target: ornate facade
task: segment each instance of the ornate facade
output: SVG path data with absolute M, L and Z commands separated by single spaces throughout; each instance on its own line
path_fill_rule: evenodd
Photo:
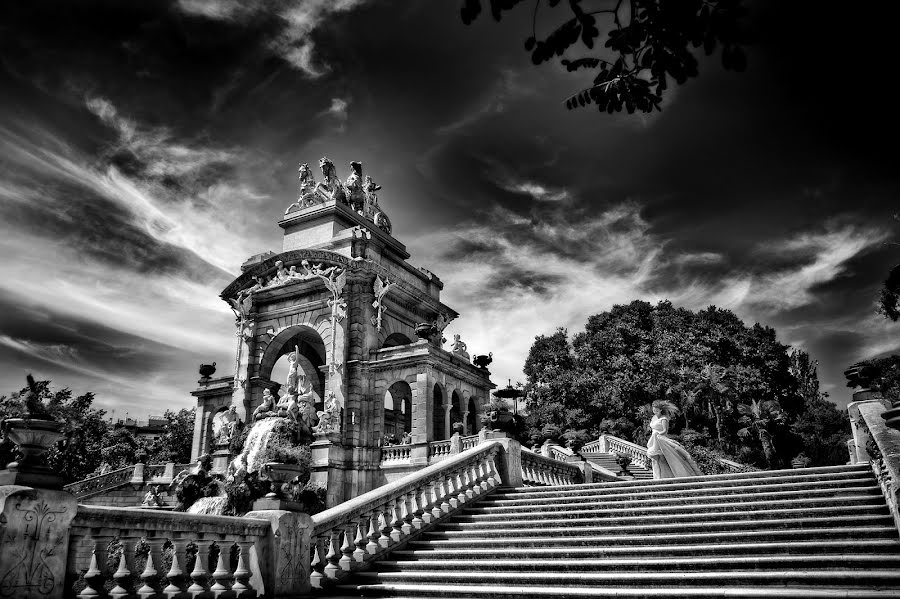
M 308 166 L 300 166 L 301 198 L 289 207 L 279 225 L 284 231 L 283 252 L 257 255 L 242 265 L 242 272 L 220 295 L 235 311 L 237 344 L 233 376 L 205 381 L 192 393 L 198 398 L 193 457 L 214 452 L 221 413 L 233 407 L 239 419 L 247 423 L 267 389 L 277 394 L 280 381 L 272 380 L 273 368 L 281 356 L 297 351 L 301 368 L 312 385 L 319 418 L 312 447 L 315 466 L 314 479 L 327 484 L 330 506 L 387 482 L 381 467 L 381 448 L 385 438 L 404 434 L 413 447 L 412 464 L 428 463 L 428 442 L 450 438 L 453 422 L 464 422 L 467 433 L 476 433 L 491 387 L 488 370 L 471 365 L 467 354 L 445 350 L 443 330 L 458 314 L 439 300 L 443 284 L 432 272 L 409 265 L 406 247 L 391 235 L 390 222 L 377 203 L 375 183 L 360 184 L 362 165 L 356 162 L 346 185 L 339 183 L 332 162 L 322 159 L 326 182 L 314 184 Z

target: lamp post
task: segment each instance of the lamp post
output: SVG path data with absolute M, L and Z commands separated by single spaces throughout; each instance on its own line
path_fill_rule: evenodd
M 508 384 L 506 388 L 500 389 L 494 392 L 495 397 L 506 400 L 511 398 L 514 402 L 514 415 L 517 415 L 518 411 L 517 404 L 519 398 L 523 398 L 525 394 L 523 390 L 515 388 L 511 385 L 511 379 L 508 379 Z

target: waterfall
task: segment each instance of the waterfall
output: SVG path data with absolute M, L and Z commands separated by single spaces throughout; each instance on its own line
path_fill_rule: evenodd
M 203 497 L 198 499 L 187 509 L 187 513 L 211 515 L 222 515 L 227 500 L 227 496 L 217 496 L 215 497 Z
M 241 454 L 246 459 L 247 469 L 248 473 L 258 471 L 263 463 L 263 453 L 274 428 L 285 419 L 272 417 L 261 420 L 254 423 L 248 436 Z

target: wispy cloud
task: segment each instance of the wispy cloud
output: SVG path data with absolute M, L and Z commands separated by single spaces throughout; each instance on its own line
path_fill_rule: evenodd
M 316 58 L 314 42 L 311 37 L 312 32 L 324 22 L 342 13 L 346 13 L 364 4 L 366 0 L 298 0 L 294 2 L 273 3 L 266 0 L 179 0 L 178 7 L 185 13 L 203 16 L 212 19 L 240 22 L 248 22 L 262 14 L 275 14 L 282 23 L 280 30 L 268 43 L 271 51 L 280 56 L 290 64 L 312 78 L 317 78 L 329 72 L 329 66 Z

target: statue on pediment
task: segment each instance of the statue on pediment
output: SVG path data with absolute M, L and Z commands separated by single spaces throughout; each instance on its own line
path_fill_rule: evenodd
M 319 165 L 322 171 L 324 177 L 324 181 L 318 183 L 315 188 L 316 192 L 326 200 L 334 200 L 340 202 L 347 203 L 346 191 L 338 176 L 333 162 L 325 156 L 319 160 Z
M 347 195 L 347 199 L 352 209 L 356 211 L 362 216 L 366 217 L 366 194 L 363 186 L 362 171 L 362 163 L 357 161 L 350 162 L 351 172 L 344 185 Z

